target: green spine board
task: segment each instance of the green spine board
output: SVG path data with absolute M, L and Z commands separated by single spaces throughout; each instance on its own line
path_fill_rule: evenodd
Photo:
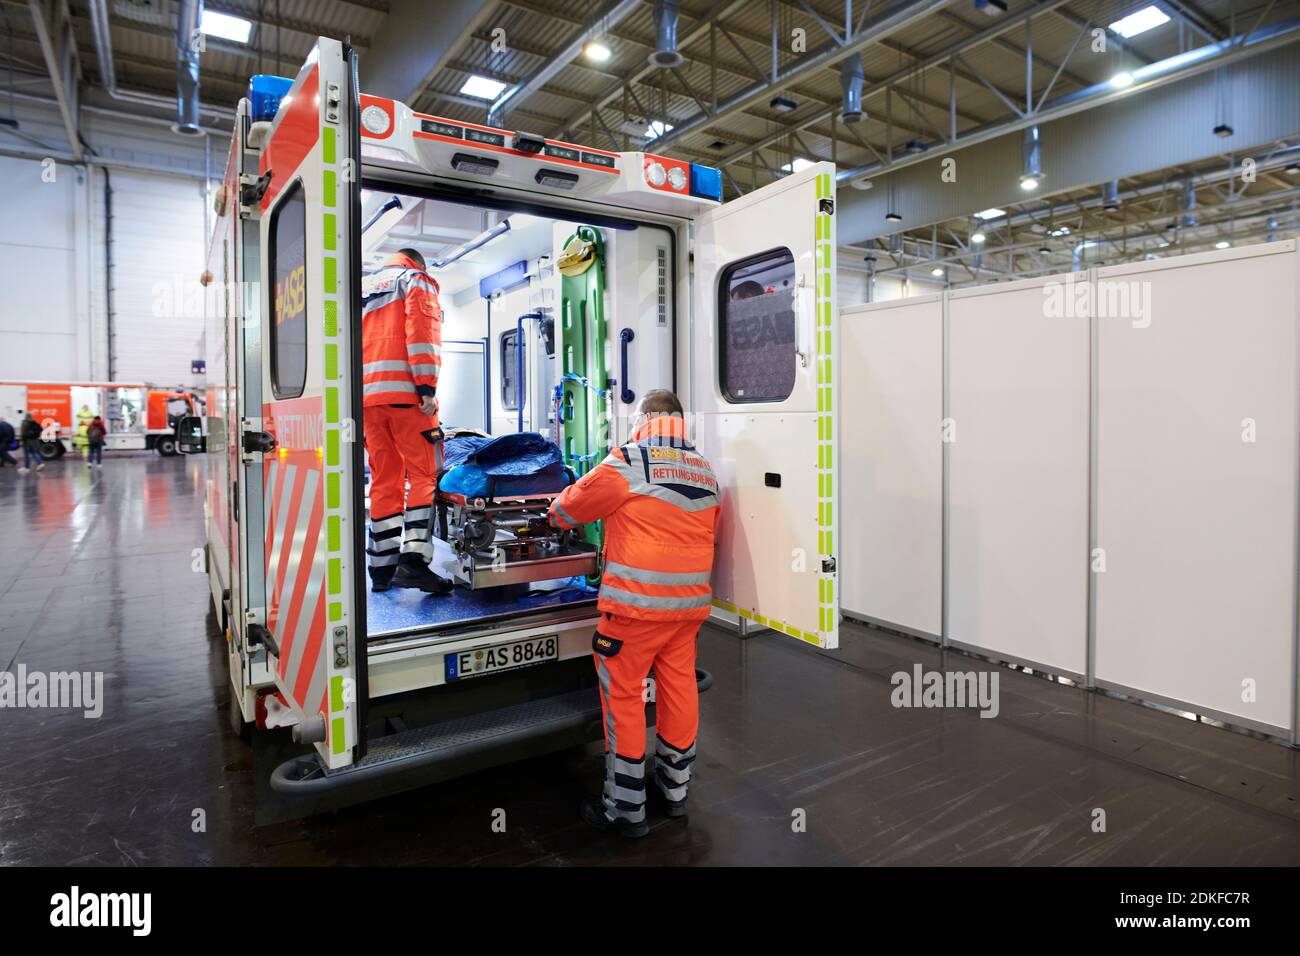
M 562 449 L 566 464 L 580 477 L 596 465 L 609 450 L 609 425 L 604 406 L 606 401 L 595 390 L 608 391 L 609 384 L 606 360 L 606 334 L 604 310 L 604 247 L 602 233 L 593 227 L 580 225 L 574 235 L 593 244 L 595 260 L 590 268 L 579 276 L 561 276 L 561 375 L 572 373 L 586 379 L 591 388 L 567 379 L 562 380 L 562 413 L 566 418 L 561 427 Z M 599 548 L 603 546 L 603 521 L 584 525 L 584 538 Z M 599 584 L 597 575 L 588 578 L 589 584 Z

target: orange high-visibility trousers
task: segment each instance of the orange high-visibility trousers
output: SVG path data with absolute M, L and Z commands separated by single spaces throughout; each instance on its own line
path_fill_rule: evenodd
M 603 800 L 608 818 L 640 822 L 645 819 L 646 778 L 646 677 L 654 670 L 657 732 L 654 780 L 667 799 L 676 802 L 686 799 L 698 727 L 698 698 L 695 669 L 697 635 L 701 621 L 640 621 L 607 613 L 602 616 L 592 643 L 605 722 L 606 762 Z
M 432 558 L 431 534 L 434 490 L 442 458 L 442 433 L 435 417 L 421 412 L 418 406 L 382 405 L 367 407 L 364 412 L 365 443 L 371 469 L 369 537 L 367 551 L 372 580 L 386 584 L 395 573 L 401 552 L 418 553 L 426 563 Z

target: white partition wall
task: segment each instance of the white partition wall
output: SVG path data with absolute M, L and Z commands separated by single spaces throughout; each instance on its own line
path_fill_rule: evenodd
M 1105 570 L 1096 577 L 1095 665 L 1098 684 L 1189 705 L 1199 712 L 1223 715 L 1235 723 L 1281 733 L 1292 726 L 1295 674 L 1298 446 L 1297 261 L 1293 242 L 1097 270 L 1098 305 L 1126 296 L 1149 304 L 1149 319 L 1123 315 L 1098 319 L 1096 545 L 1104 550 Z
M 940 437 L 943 402 L 942 360 L 943 296 L 931 295 L 900 301 L 841 309 L 842 348 L 854 359 L 845 365 L 841 395 L 844 411 L 841 427 L 842 520 L 849 531 L 841 543 L 841 560 L 850 573 L 841 575 L 841 605 L 848 614 L 937 638 L 941 627 L 942 524 L 942 455 Z
M 1038 665 L 1055 673 L 1082 675 L 1086 669 L 1089 409 L 1089 319 L 1077 309 L 1054 308 L 1065 300 L 1059 279 L 1027 281 L 953 292 L 949 299 L 948 641 L 996 656 Z

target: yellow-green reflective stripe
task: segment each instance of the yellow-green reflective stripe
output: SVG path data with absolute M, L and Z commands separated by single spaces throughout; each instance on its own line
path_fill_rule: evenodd
M 325 395 L 326 405 L 326 421 L 330 423 L 337 423 L 339 415 L 338 410 L 338 388 L 331 387 L 326 389 Z
M 337 302 L 332 300 L 324 301 L 325 335 L 332 337 L 337 334 Z
M 322 204 L 327 207 L 334 207 L 336 204 L 336 174 L 331 170 L 325 170 L 323 174 L 323 191 Z
M 336 345 L 330 344 L 325 345 L 325 376 L 328 381 L 334 381 L 338 379 L 338 349 Z
M 338 509 L 340 506 L 340 475 L 336 472 L 332 472 L 326 474 L 327 496 L 327 507 L 330 509 Z
M 336 250 L 336 215 L 326 213 L 323 217 L 323 246 L 325 250 Z
M 342 675 L 333 675 L 330 680 L 330 711 L 334 713 L 341 712 L 344 708 L 343 693 L 343 679 Z
M 331 127 L 324 127 L 322 131 L 322 157 L 325 164 L 335 164 L 336 146 L 336 131 Z
M 340 550 L 341 538 L 341 527 L 339 515 L 329 515 L 327 523 L 328 551 L 336 551 Z
M 340 754 L 346 751 L 346 744 L 345 721 L 342 716 L 333 720 L 332 724 L 331 741 L 332 752 L 335 754 Z
M 324 291 L 328 294 L 334 294 L 337 290 L 337 259 L 327 256 L 324 260 Z
M 329 621 L 337 621 L 342 619 L 342 606 L 341 602 L 331 602 L 328 606 Z
M 331 430 L 326 433 L 326 460 L 328 465 L 336 467 L 339 463 L 339 436 L 337 431 Z
M 328 592 L 332 594 L 341 592 L 341 563 L 339 559 L 334 558 L 329 560 L 328 565 Z

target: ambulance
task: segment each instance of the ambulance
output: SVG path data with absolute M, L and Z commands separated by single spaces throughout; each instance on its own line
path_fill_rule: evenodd
M 441 292 L 443 353 L 437 400 L 449 450 L 459 437 L 535 433 L 556 442 L 572 480 L 629 437 L 638 397 L 656 386 L 674 389 L 684 401 L 692 440 L 718 471 L 723 511 L 712 583 L 717 618 L 828 649 L 838 640 L 834 167 L 822 162 L 726 203 L 719 170 L 666 156 L 562 142 L 537 133 L 436 117 L 358 89 L 357 51 L 322 37 L 294 80 L 255 76 L 238 108 L 204 273 L 222 292 L 207 322 L 207 416 L 182 422 L 181 451 L 206 453 L 207 566 L 213 604 L 226 637 L 236 728 L 289 726 L 301 751 L 275 766 L 270 785 L 282 798 L 324 804 L 338 794 L 391 792 L 600 738 L 600 707 L 591 660 L 599 569 L 599 528 L 575 536 L 545 526 L 546 495 L 500 491 L 438 496 L 435 564 L 457 583 L 451 595 L 369 590 L 360 312 L 362 275 L 400 247 L 420 249 Z

